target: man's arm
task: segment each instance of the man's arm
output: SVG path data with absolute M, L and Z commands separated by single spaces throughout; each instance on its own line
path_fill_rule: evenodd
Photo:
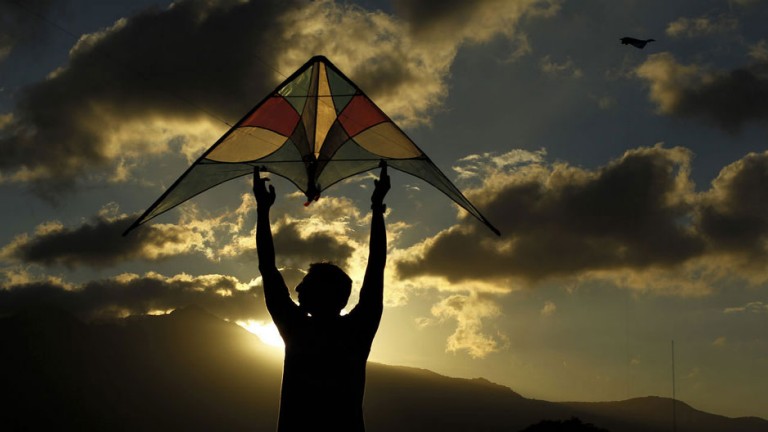
M 386 209 L 383 200 L 390 188 L 390 181 L 387 171 L 386 163 L 382 160 L 380 179 L 374 181 L 375 188 L 371 198 L 371 206 L 372 212 L 368 262 L 364 279 L 360 294 L 360 299 L 356 309 L 361 308 L 366 315 L 371 314 L 375 316 L 377 325 L 383 308 L 383 297 L 384 271 L 386 263 L 387 243 L 384 213 Z
M 253 189 L 257 204 L 257 219 L 256 242 L 259 264 L 259 270 L 262 276 L 266 306 L 279 330 L 289 315 L 297 306 L 291 299 L 288 289 L 275 263 L 275 253 L 269 217 L 269 212 L 276 196 L 274 187 L 270 185 L 268 191 L 266 187 L 267 178 L 261 178 L 257 167 L 254 171 L 254 180 Z

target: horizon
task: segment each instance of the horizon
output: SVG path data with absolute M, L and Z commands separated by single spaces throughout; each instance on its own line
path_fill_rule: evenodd
M 193 303 L 276 344 L 275 331 L 265 307 L 255 251 L 255 208 L 249 175 L 214 187 L 121 237 L 122 232 L 232 125 L 312 56 L 325 56 L 380 107 L 503 234 L 498 237 L 432 185 L 395 169 L 385 204 L 388 242 L 384 315 L 369 361 L 433 370 L 441 375 L 464 378 L 480 376 L 532 398 L 555 401 L 602 401 L 673 395 L 671 341 L 675 341 L 675 397 L 703 411 L 734 417 L 768 417 L 768 389 L 756 375 L 768 362 L 768 175 L 768 29 L 768 4 L 762 0 L 685 0 L 673 4 L 597 1 L 536 0 L 429 5 L 401 0 L 256 2 L 138 0 L 94 4 L 83 0 L 1 1 L 0 47 L 0 195 L 5 202 L 0 237 L 0 315 L 43 300 L 89 320 L 162 313 Z M 356 303 L 368 252 L 369 197 L 376 169 L 335 183 L 310 205 L 292 182 L 271 174 L 278 198 L 271 212 L 278 266 L 292 291 L 311 262 L 329 260 L 344 266 L 354 283 L 348 308 Z M 642 48 L 622 44 L 620 38 L 655 39 Z

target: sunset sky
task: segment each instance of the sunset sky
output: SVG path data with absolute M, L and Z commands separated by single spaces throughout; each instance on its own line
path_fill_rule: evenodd
M 194 303 L 225 319 L 269 330 L 254 250 L 255 206 L 248 177 L 218 186 L 122 237 L 121 233 L 216 139 L 310 57 L 323 54 L 372 98 L 503 233 L 499 238 L 427 182 L 393 171 L 387 218 L 389 245 L 384 316 L 370 360 L 417 367 L 456 377 L 484 377 L 532 398 L 560 401 L 606 401 L 649 395 L 672 396 L 672 340 L 675 345 L 677 397 L 699 409 L 727 416 L 768 416 L 768 131 L 768 0 L 596 1 L 534 0 L 432 1 L 382 0 L 341 1 L 153 0 L 0 0 L 0 195 L 3 207 L 0 234 L 0 314 L 41 303 L 60 306 L 87 320 L 168 311 Z M 271 213 L 279 265 L 290 287 L 295 285 L 310 262 L 330 259 L 346 268 L 359 288 L 366 258 L 372 171 L 331 187 L 311 206 L 290 182 L 273 177 L 279 198 Z M 624 36 L 655 40 L 642 50 L 619 43 Z

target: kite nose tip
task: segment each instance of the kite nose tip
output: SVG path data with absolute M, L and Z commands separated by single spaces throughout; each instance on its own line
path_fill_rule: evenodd
M 320 196 L 320 192 L 318 191 L 308 191 L 306 194 L 307 200 L 304 204 L 305 207 L 307 207 L 313 202 L 318 201 Z
M 307 200 L 304 205 L 306 207 L 310 205 L 314 201 L 319 200 L 321 187 L 317 184 L 311 181 L 310 181 L 308 185 L 307 191 L 305 193 Z
M 305 207 L 307 207 L 312 204 L 311 203 L 319 200 L 319 193 L 318 195 L 311 199 L 308 199 L 304 204 Z

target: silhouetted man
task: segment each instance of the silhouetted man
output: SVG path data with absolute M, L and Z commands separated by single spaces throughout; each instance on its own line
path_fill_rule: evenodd
M 254 172 L 254 193 L 257 203 L 257 229 L 256 238 L 260 270 L 263 280 L 266 305 L 286 345 L 278 427 L 280 432 L 317 430 L 342 431 L 364 431 L 363 402 L 366 363 L 374 337 L 378 328 L 383 308 L 383 281 L 386 258 L 386 233 L 383 214 L 385 210 L 384 199 L 390 187 L 386 166 L 384 162 L 371 199 L 372 215 L 368 262 L 358 304 L 347 315 L 340 315 L 348 300 L 351 290 L 351 279 L 336 265 L 325 263 L 312 264 L 307 274 L 296 288 L 299 304 L 293 303 L 285 283 L 275 264 L 275 254 L 269 219 L 269 210 L 275 200 L 274 186 L 268 188 L 258 172 Z

